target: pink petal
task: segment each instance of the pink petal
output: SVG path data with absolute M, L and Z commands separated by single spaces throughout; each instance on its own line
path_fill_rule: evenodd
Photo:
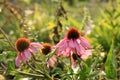
M 81 42 L 79 38 L 75 40 L 78 42 L 79 45 Z
M 56 45 L 57 47 L 62 46 L 65 42 L 66 44 L 67 39 L 63 38 L 65 39 L 63 39 Z
M 29 47 L 30 52 L 37 53 L 39 51 L 37 49 L 33 47 Z
M 68 57 L 70 53 L 66 51 L 62 51 L 62 54 L 67 57 Z
M 64 53 L 63 55 L 67 56 L 66 57 L 70 56 L 71 48 L 68 47 Z
M 22 54 L 21 52 L 22 59 L 24 63 L 26 63 L 28 59 L 26 57 L 24 51 Z
M 65 38 L 63 41 L 62 39 L 62 43 L 60 42 L 57 44 L 58 50 L 56 54 L 58 55 L 63 54 L 64 54 L 65 51 L 66 53 L 66 49 L 68 46 L 68 42 Z
M 57 60 L 56 56 L 54 55 L 50 58 L 52 58 L 52 60 L 56 62 Z
M 17 67 L 19 67 L 21 62 L 21 55 L 20 54 L 22 53 L 18 53 L 18 56 L 16 58 L 15 63 Z
M 59 56 L 63 54 L 59 51 L 59 52 L 56 53 L 56 56 Z
M 53 61 L 50 59 L 47 61 L 47 67 L 53 67 L 54 65 Z
M 43 46 L 41 44 L 32 42 L 31 44 L 30 42 L 30 46 L 38 48 L 41 48 L 42 50 Z
M 51 49 L 53 52 L 57 47 L 56 46 L 52 46 Z
M 24 53 L 26 58 L 30 59 L 31 55 L 29 50 L 25 50 Z
M 91 47 L 89 43 L 88 44 L 87 40 L 82 37 L 80 37 L 81 45 L 87 49 Z
M 55 54 L 54 56 L 50 58 L 47 62 L 47 66 L 50 67 L 48 66 L 53 67 L 54 67 L 55 63 L 57 60 Z
M 71 56 L 71 58 L 72 66 L 71 64 L 72 68 L 74 68 L 76 67 L 76 60 L 74 60 Z
M 91 55 L 92 55 L 92 51 L 90 50 L 86 50 L 84 54 L 81 55 L 81 58 L 86 59 Z
M 58 50 L 59 48 L 59 51 L 65 51 L 68 46 L 68 43 L 66 42 L 60 46 L 59 46 Z
M 82 55 L 80 54 L 85 52 L 85 49 L 75 40 L 74 42 L 77 54 L 80 55 Z
M 68 41 L 70 42 L 68 43 L 69 45 L 69 47 L 74 48 L 75 48 L 75 45 L 72 39 Z

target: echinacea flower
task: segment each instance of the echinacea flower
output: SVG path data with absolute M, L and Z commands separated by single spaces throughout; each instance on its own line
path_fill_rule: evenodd
M 69 28 L 67 32 L 65 37 L 63 37 L 65 38 L 61 40 L 56 46 L 58 49 L 57 53 L 55 54 L 58 56 L 63 55 L 67 57 L 71 56 L 69 57 L 73 58 L 71 59 L 72 63 L 72 67 L 73 65 L 75 68 L 77 57 L 79 57 L 85 59 L 86 58 L 93 53 L 90 52 L 92 51 L 88 49 L 91 47 L 89 43 L 88 43 L 86 39 L 81 36 L 80 35 L 80 31 L 79 33 L 78 29 L 71 27 L 73 28 Z
M 22 60 L 25 64 L 30 58 L 31 56 L 31 54 L 30 52 L 36 53 L 37 52 L 37 48 L 43 48 L 41 44 L 33 42 L 30 42 L 30 40 L 26 38 L 19 38 L 17 41 L 16 39 L 15 46 L 18 52 L 18 54 L 16 58 L 16 66 L 19 67 Z
M 52 47 L 50 43 L 44 43 L 43 45 L 44 49 L 43 47 L 42 52 L 44 55 L 50 54 L 48 53 L 52 52 Z M 47 62 L 47 67 L 54 67 L 56 60 L 57 62 L 56 55 L 53 55 Z

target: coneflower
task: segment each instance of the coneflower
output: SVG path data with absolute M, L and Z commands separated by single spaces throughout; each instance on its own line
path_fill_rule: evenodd
M 60 54 L 67 56 L 65 57 L 70 57 L 68 56 L 72 57 L 71 62 L 72 60 L 72 66 L 75 67 L 76 63 L 77 57 L 86 58 L 93 53 L 91 53 L 91 50 L 87 50 L 90 48 L 90 44 L 88 43 L 86 39 L 81 36 L 80 37 L 80 32 L 75 28 L 73 27 L 68 29 L 64 38 L 65 39 L 63 39 L 55 46 L 59 49 L 58 50 L 56 54 L 57 56 L 62 55 Z
M 52 45 L 49 43 L 44 43 L 43 46 L 45 48 L 42 49 L 42 53 L 45 55 L 49 54 L 52 50 Z M 47 62 L 47 67 L 54 67 L 56 60 L 57 62 L 56 55 L 53 55 Z
M 26 38 L 18 38 L 20 39 L 16 40 L 15 45 L 16 50 L 17 48 L 18 54 L 16 58 L 16 66 L 19 67 L 22 60 L 25 64 L 28 60 L 29 60 L 31 56 L 30 52 L 36 53 L 37 52 L 37 48 L 40 49 L 38 48 L 43 48 L 41 44 L 32 42 L 30 42 L 30 40 Z

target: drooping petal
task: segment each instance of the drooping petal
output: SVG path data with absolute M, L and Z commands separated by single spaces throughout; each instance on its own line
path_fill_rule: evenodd
M 53 59 L 49 59 L 47 62 L 47 67 L 53 67 L 55 65 L 52 63 L 55 63 L 51 60 Z
M 92 51 L 90 50 L 86 50 L 84 54 L 81 55 L 81 58 L 86 59 L 88 58 L 88 56 L 92 55 Z
M 80 39 L 81 43 L 82 46 L 87 49 L 91 47 L 89 43 L 88 44 L 87 40 L 82 37 L 78 38 Z
M 73 40 L 72 39 L 68 41 L 70 42 L 68 43 L 70 48 L 75 48 L 75 46 Z
M 21 53 L 18 53 L 18 56 L 16 58 L 15 63 L 17 67 L 19 67 L 21 62 Z
M 21 52 L 22 59 L 25 64 L 28 60 L 26 57 L 24 51 L 22 54 Z
M 37 53 L 39 51 L 37 49 L 33 47 L 29 47 L 30 52 Z
M 56 54 L 59 55 L 63 54 L 63 56 L 66 52 L 66 50 L 68 46 L 68 41 L 64 41 L 66 40 L 65 38 L 63 42 L 62 40 L 62 44 L 60 43 L 57 44 L 62 45 L 60 46 L 56 45 L 58 46 L 58 50 Z
M 25 50 L 24 53 L 26 58 L 30 59 L 31 55 L 29 50 Z
M 47 62 L 47 66 L 50 67 L 54 67 L 55 63 L 57 60 L 55 54 L 54 56 L 50 58 Z
M 62 54 L 67 57 L 70 55 L 69 52 L 70 51 L 62 51 Z
M 41 48 L 42 50 L 43 46 L 39 43 L 32 42 L 31 44 L 30 42 L 30 46 L 37 48 Z
M 66 43 L 67 38 L 66 40 L 65 38 L 63 39 L 56 45 L 57 47 L 61 46 L 65 43 Z
M 69 48 L 68 43 L 66 40 L 63 45 L 62 43 L 61 47 L 60 45 L 59 48 L 60 51 L 65 51 L 68 46 Z
M 72 68 L 75 68 L 76 66 L 76 60 L 72 61 Z
M 59 50 L 56 54 L 56 56 L 58 56 L 62 55 L 62 54 Z
M 71 60 L 72 64 L 71 67 L 74 68 L 76 67 L 76 60 L 73 59 L 71 55 Z
M 57 60 L 56 56 L 54 55 L 51 57 L 54 62 L 58 61 Z
M 75 40 L 78 42 L 76 43 L 80 44 L 81 42 L 79 38 Z
M 82 55 L 80 54 L 85 52 L 85 49 L 75 40 L 74 42 L 76 51 L 78 55 Z

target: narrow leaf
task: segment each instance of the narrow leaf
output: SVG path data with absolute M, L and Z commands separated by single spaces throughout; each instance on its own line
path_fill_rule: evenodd
M 48 61 L 57 51 L 57 47 L 55 50 L 47 55 L 45 61 Z
M 116 78 L 116 71 L 115 64 L 115 60 L 113 52 L 114 45 L 113 40 L 111 46 L 111 47 L 107 56 L 107 59 L 105 65 L 105 69 L 106 75 L 108 79 L 112 79 L 115 80 Z

